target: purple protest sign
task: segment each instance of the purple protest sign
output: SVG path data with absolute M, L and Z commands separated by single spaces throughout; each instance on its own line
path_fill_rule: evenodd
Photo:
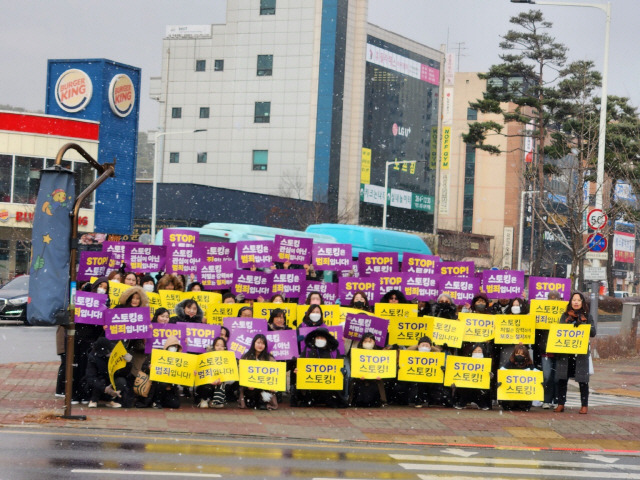
M 201 353 L 205 352 L 207 347 L 213 346 L 213 340 L 220 336 L 221 326 L 219 325 L 199 324 L 191 323 L 187 323 L 185 328 L 186 334 L 186 352 L 191 353 Z
M 165 324 L 151 323 L 151 337 L 149 337 L 145 343 L 145 353 L 150 354 L 152 349 L 164 349 L 166 339 L 171 336 L 177 337 L 182 347 L 182 351 L 186 353 L 186 329 L 189 324 L 185 323 L 169 324 Z
M 403 284 L 405 283 L 406 273 L 393 272 L 391 273 L 383 273 L 370 275 L 368 278 L 375 280 L 376 284 L 376 291 L 374 301 L 374 303 L 379 302 L 386 293 L 392 290 L 402 290 Z
M 273 264 L 273 257 L 272 253 L 274 248 L 273 241 L 267 240 L 257 240 L 255 241 L 241 241 L 237 242 L 237 260 L 238 268 L 249 268 L 253 267 L 260 268 L 271 267 Z
M 239 317 L 225 317 L 223 320 L 223 326 L 227 328 L 231 332 L 237 329 L 241 329 L 247 333 L 254 335 L 260 333 L 265 334 L 268 330 L 267 320 L 261 318 Z
M 104 315 L 106 328 L 106 338 L 110 340 L 135 339 L 149 338 L 152 336 L 150 310 L 148 307 L 136 307 L 134 308 L 124 308 L 110 309 L 106 310 Z
M 479 292 L 480 284 L 480 280 L 474 277 L 470 277 L 466 278 L 453 275 L 444 275 L 440 277 L 440 293 L 446 293 L 450 295 L 456 305 L 461 305 L 465 303 L 470 303 L 474 296 Z
M 323 328 L 329 331 L 338 341 L 339 345 L 338 352 L 343 356 L 345 352 L 344 341 L 344 329 L 342 325 L 332 326 L 324 326 L 319 327 L 299 327 L 299 334 L 305 337 L 309 333 L 314 330 L 318 328 Z M 300 351 L 301 353 L 305 350 L 304 340 L 299 343 Z
M 173 247 L 169 246 L 166 250 L 167 254 L 166 265 L 166 272 L 186 275 L 197 274 L 201 258 L 197 253 L 196 248 L 182 247 Z
M 359 341 L 365 333 L 372 333 L 375 337 L 376 346 L 384 347 L 386 344 L 386 340 L 389 322 L 388 320 L 377 317 L 364 314 L 347 314 L 344 329 L 344 337 Z
M 232 261 L 235 263 L 236 243 L 212 242 L 199 242 L 196 246 L 197 254 L 202 260 L 203 263 L 208 263 Z
M 524 286 L 524 272 L 512 270 L 486 270 L 481 273 L 483 274 L 482 287 L 484 291 L 490 299 L 512 298 L 521 297 Z
M 155 245 L 147 245 L 139 243 L 128 244 L 125 250 L 125 262 L 128 266 L 130 271 L 147 273 L 148 272 L 156 272 L 165 270 L 166 251 L 166 247 Z
M 267 298 L 271 296 L 273 278 L 273 274 L 256 271 L 234 270 L 232 292 L 235 295 L 241 294 L 248 299 L 256 299 L 259 297 Z
M 266 335 L 268 343 L 268 350 L 275 360 L 287 360 L 299 356 L 297 340 L 297 334 L 296 330 L 283 330 L 279 331 L 272 331 L 267 333 Z
M 163 229 L 163 245 L 168 248 L 195 248 L 196 244 L 199 240 L 199 232 L 186 229 Z
M 439 275 L 429 275 L 414 273 L 406 273 L 405 280 L 403 284 L 403 292 L 406 298 L 411 300 L 416 299 L 420 301 L 424 301 L 437 300 L 439 293 Z
M 274 241 L 274 261 L 284 263 L 288 261 L 292 264 L 302 265 L 311 263 L 311 258 L 313 242 L 313 239 L 309 238 L 302 238 L 278 235 L 276 235 Z
M 76 280 L 79 281 L 90 281 L 92 277 L 101 277 L 106 276 L 109 264 L 110 254 L 105 252 L 98 252 L 82 251 L 80 254 L 80 258 Z
M 329 304 L 331 305 L 336 304 L 338 297 L 338 284 L 334 283 L 328 283 L 317 281 L 306 281 L 304 287 L 304 293 L 300 296 L 299 301 L 300 304 L 304 304 L 308 295 L 312 292 L 319 292 L 323 298 L 324 304 Z
M 359 277 L 358 266 L 357 260 L 356 262 L 352 260 L 349 267 L 345 267 L 348 268 L 339 272 L 340 276 L 347 277 Z
M 238 327 L 231 331 L 227 345 L 228 351 L 233 351 L 237 359 L 240 359 L 250 348 L 252 341 L 256 334 L 261 333 L 266 335 L 267 330 L 265 321 L 265 327 L 263 331 L 257 332 L 253 332 L 250 330 L 244 328 Z
M 360 252 L 358 256 L 358 271 L 360 276 L 367 277 L 380 273 L 389 273 L 398 271 L 398 253 L 396 252 L 370 253 Z
M 118 270 L 124 262 L 125 258 L 126 248 L 127 242 L 123 242 L 105 241 L 102 245 L 102 253 L 111 255 L 108 264 L 107 273 L 114 270 Z
M 571 295 L 571 279 L 547 277 L 532 277 L 529 277 L 528 289 L 529 291 L 529 300 L 547 299 L 548 293 L 554 291 L 560 294 L 562 300 L 570 301 Z
M 108 295 L 89 292 L 77 291 L 75 298 L 75 323 L 79 323 L 97 325 L 104 325 L 104 312 L 107 310 L 106 303 L 108 299 Z
M 436 273 L 449 276 L 451 275 L 468 277 L 472 277 L 475 273 L 475 269 L 474 262 L 443 262 L 445 261 L 437 263 L 437 271 Z
M 338 271 L 351 269 L 352 257 L 352 248 L 351 244 L 313 244 L 313 267 L 318 270 L 334 270 Z
M 199 265 L 198 278 L 205 290 L 223 290 L 230 289 L 233 284 L 233 275 L 236 268 L 236 263 L 234 259 L 230 261 L 214 262 L 203 262 Z
M 440 257 L 431 255 L 411 253 L 406 252 L 403 254 L 402 271 L 411 273 L 427 275 L 433 275 L 441 273 L 437 269 L 438 264 L 440 261 Z
M 348 278 L 339 278 L 339 297 L 342 305 L 348 305 L 356 292 L 361 291 L 365 294 L 370 303 L 374 303 L 376 301 L 377 289 L 377 284 L 376 279 L 372 277 L 356 278 Z
M 273 273 L 273 279 L 272 294 L 280 294 L 287 298 L 294 298 L 299 299 L 303 294 L 302 289 L 306 281 L 306 274 L 305 270 L 296 270 L 288 269 L 286 270 L 275 270 Z

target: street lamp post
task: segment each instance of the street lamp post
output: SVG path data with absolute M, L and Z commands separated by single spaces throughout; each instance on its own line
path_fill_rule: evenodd
M 532 195 L 539 192 L 537 191 L 523 191 L 521 193 L 520 214 L 520 218 L 518 240 L 518 256 L 517 269 L 520 270 L 522 269 L 522 260 L 523 238 L 524 212 L 524 200 L 526 195 Z M 532 252 L 530 253 L 529 270 L 529 275 L 531 271 L 531 256 Z M 533 229 L 532 234 L 533 236 Z M 533 221 L 532 224 L 533 227 Z
M 383 207 L 383 214 L 382 229 L 386 229 L 387 219 L 387 206 L 388 200 L 387 196 L 388 188 L 388 169 L 390 165 L 412 164 L 419 163 L 427 163 L 426 161 L 418 160 L 406 160 L 402 161 L 387 161 L 385 165 L 385 178 L 384 187 L 385 195 Z
M 155 134 L 154 155 L 154 166 L 152 188 L 152 201 L 151 224 L 151 243 L 155 243 L 156 229 L 157 205 L 158 165 L 159 157 L 158 150 L 159 138 L 165 136 L 174 135 L 203 132 L 208 131 L 205 129 L 196 129 L 194 130 L 175 131 L 163 132 L 158 132 Z

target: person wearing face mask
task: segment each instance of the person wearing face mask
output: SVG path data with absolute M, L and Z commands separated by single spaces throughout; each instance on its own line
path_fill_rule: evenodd
M 525 301 L 521 298 L 514 298 L 509 300 L 503 314 L 508 315 L 525 315 L 529 313 Z M 497 365 L 502 366 L 508 362 L 512 356 L 514 351 L 515 345 L 494 345 L 494 352 L 499 352 L 499 356 Z
M 438 297 L 437 301 L 433 308 L 433 316 L 440 318 L 453 319 L 457 319 L 457 309 L 450 295 L 446 293 L 441 293 Z
M 88 357 L 85 381 L 88 387 L 89 400 L 88 405 L 89 408 L 96 408 L 100 400 L 107 400 L 106 406 L 112 408 L 120 408 L 122 405 L 114 400 L 121 398 L 123 392 L 126 388 L 126 381 L 121 377 L 114 378 L 115 389 L 111 386 L 108 368 L 109 359 L 112 349 L 111 342 L 103 337 L 96 341 Z
M 387 400 L 383 382 L 380 378 L 376 379 L 352 378 L 349 390 L 349 406 L 369 408 L 370 407 L 380 407 L 387 404 Z M 375 336 L 371 333 L 365 333 L 359 341 L 357 348 L 369 350 L 380 350 L 380 347 L 377 346 Z
M 311 304 L 307 310 L 303 318 L 302 322 L 303 326 L 314 327 L 318 327 L 324 325 L 323 314 L 322 310 L 320 306 L 316 304 Z
M 142 287 L 146 293 L 154 292 L 155 290 L 155 282 L 152 276 L 151 276 L 147 274 L 142 277 L 141 282 L 140 282 Z
M 544 400 L 542 406 L 543 409 L 549 409 L 554 408 L 557 403 L 556 363 L 556 354 L 552 353 L 547 353 L 547 346 L 549 330 L 536 329 L 534 349 L 534 365 L 543 372 Z M 550 290 L 547 295 L 547 300 L 562 300 L 560 293 L 555 290 Z
M 534 370 L 532 360 L 529 354 L 528 348 L 521 343 L 514 347 L 512 355 L 502 368 L 507 369 Z M 533 403 L 529 401 L 506 401 L 502 400 L 501 405 L 502 409 L 508 411 L 516 410 L 519 411 L 529 411 Z
M 429 405 L 438 406 L 451 407 L 451 387 L 446 387 L 442 384 L 431 383 L 411 382 L 411 386 L 409 392 L 409 403 L 416 408 L 428 407 Z M 433 344 L 429 336 L 424 336 L 419 339 L 417 344 L 408 347 L 408 350 L 416 350 L 423 353 L 438 352 L 443 350 L 438 346 Z
M 153 398 L 153 408 L 165 408 L 176 409 L 180 407 L 180 394 L 178 385 L 159 382 L 154 381 L 152 385 L 152 390 L 149 395 Z M 174 336 L 169 336 L 165 341 L 164 349 L 168 352 L 172 352 L 173 353 L 182 351 L 182 347 L 178 338 Z
M 172 317 L 171 323 L 203 323 L 204 313 L 196 301 L 192 299 L 186 299 L 176 305 L 175 310 L 176 316 Z
M 356 291 L 351 300 L 349 307 L 369 312 L 371 311 L 370 305 L 365 293 L 361 291 Z
M 218 379 L 214 383 L 196 386 L 194 392 L 194 405 L 201 409 L 212 408 L 224 408 L 226 401 L 225 384 Z M 216 337 L 211 345 L 206 348 L 206 352 L 219 351 L 227 351 L 227 346 L 226 341 L 221 337 Z
M 483 410 L 489 410 L 492 408 L 491 393 L 489 389 L 459 388 L 452 384 L 453 400 L 454 409 L 464 409 L 469 403 L 475 403 L 478 409 Z M 476 359 L 487 358 L 486 352 L 483 344 L 477 344 L 474 347 L 469 356 Z M 493 379 L 494 375 L 491 371 L 491 378 Z

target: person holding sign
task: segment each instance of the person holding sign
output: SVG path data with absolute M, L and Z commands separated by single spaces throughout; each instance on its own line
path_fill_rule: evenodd
M 276 410 L 278 406 L 275 392 L 249 387 L 239 386 L 239 393 L 238 404 L 240 409 L 251 408 L 265 410 Z M 262 334 L 257 334 L 253 339 L 250 348 L 242 357 L 243 360 L 268 361 L 275 361 L 274 357 L 268 353 L 268 346 L 266 336 Z
M 513 352 L 508 361 L 503 365 L 502 369 L 508 369 L 533 370 L 533 362 L 529 354 L 528 348 L 521 343 L 514 347 Z M 502 409 L 507 411 L 518 410 L 526 412 L 530 410 L 532 403 L 531 401 L 510 401 L 502 400 L 501 403 Z
M 433 311 L 433 316 L 441 318 L 451 319 L 453 320 L 457 319 L 457 309 L 450 295 L 446 293 L 441 293 L 438 298 L 437 302 L 434 306 Z
M 555 353 L 548 353 L 546 350 L 549 334 L 549 330 L 536 328 L 536 333 L 534 349 L 534 365 L 540 365 L 543 372 L 543 376 L 544 400 L 542 406 L 543 409 L 550 409 L 553 404 L 557 404 L 556 360 Z M 558 301 L 562 300 L 560 293 L 555 290 L 550 290 L 547 294 L 547 300 L 554 300 Z M 536 358 L 539 357 L 539 364 Z
M 321 293 L 317 291 L 311 291 L 307 296 L 305 303 L 307 305 L 322 305 L 324 304 L 324 300 Z
M 369 303 L 368 299 L 365 293 L 361 291 L 356 291 L 353 296 L 349 305 L 349 307 L 369 312 L 371 312 L 371 307 Z
M 119 299 L 119 304 L 114 308 L 126 308 L 149 307 L 149 301 L 148 297 L 142 287 L 134 286 L 129 288 L 122 293 Z
M 384 295 L 380 301 L 380 303 L 397 304 L 408 304 L 409 302 L 401 291 L 396 289 L 394 289 L 389 291 Z
M 122 396 L 124 390 L 127 388 L 125 379 L 121 377 L 114 378 L 115 390 L 110 382 L 108 363 L 112 348 L 111 342 L 104 337 L 100 337 L 95 343 L 88 357 L 85 379 L 88 389 L 89 399 L 88 408 L 96 408 L 100 400 L 108 400 L 106 406 L 112 408 L 119 408 L 123 405 L 113 400 Z
M 379 407 L 387 403 L 386 395 L 383 382 L 379 377 L 376 379 L 353 378 L 351 382 L 349 402 L 349 406 L 362 407 Z M 380 349 L 376 344 L 375 336 L 371 333 L 364 333 L 357 346 L 359 348 L 369 350 Z
M 324 317 L 323 312 L 321 308 L 318 304 L 311 304 L 307 310 L 303 318 L 301 326 L 314 327 L 318 327 L 324 325 Z
M 176 305 L 175 309 L 176 315 L 171 319 L 171 323 L 203 323 L 204 313 L 196 301 L 192 299 L 186 299 Z
M 268 330 L 270 331 L 287 330 L 291 330 L 286 321 L 286 311 L 279 308 L 277 308 L 271 311 L 270 316 L 268 320 Z
M 585 354 L 556 354 L 556 376 L 558 391 L 558 405 L 553 412 L 563 412 L 567 393 L 568 379 L 572 377 L 579 383 L 581 403 L 580 414 L 587 414 L 588 410 L 589 381 L 590 369 L 590 347 Z M 589 307 L 583 294 L 579 292 L 573 293 L 565 311 L 560 320 L 560 324 L 571 324 L 575 327 L 582 325 L 590 325 L 590 337 L 596 337 L 596 325 L 592 317 L 589 313 Z
M 169 274 L 165 274 L 158 280 L 157 287 L 157 291 L 164 290 L 169 290 L 184 291 L 184 285 L 182 281 L 177 276 Z
M 153 408 L 163 408 L 178 409 L 180 406 L 180 394 L 178 385 L 154 381 L 152 385 L 153 396 Z M 174 353 L 183 351 L 179 339 L 175 336 L 169 336 L 165 341 L 164 350 Z
M 226 396 L 225 385 L 221 383 L 218 378 L 215 382 L 210 384 L 202 385 L 195 387 L 194 404 L 198 406 L 198 408 L 224 408 L 226 401 Z M 221 336 L 214 339 L 212 346 L 207 347 L 207 352 L 212 351 L 227 351 L 227 346 L 226 342 Z
M 441 383 L 412 382 L 409 394 L 409 403 L 416 408 L 428 407 L 430 405 L 434 405 L 447 407 L 451 407 L 451 387 L 446 387 Z M 431 352 L 436 353 L 442 352 L 439 346 L 433 344 L 430 337 L 424 336 L 419 339 L 417 345 L 411 346 L 407 350 L 416 350 L 420 352 L 427 353 Z
M 454 408 L 459 409 L 463 409 L 470 403 L 475 403 L 480 410 L 490 410 L 492 405 L 490 389 L 466 388 L 459 388 L 452 384 L 453 398 Z M 470 356 L 477 359 L 487 358 L 483 343 L 474 346 Z M 489 374 L 493 379 L 493 371 Z

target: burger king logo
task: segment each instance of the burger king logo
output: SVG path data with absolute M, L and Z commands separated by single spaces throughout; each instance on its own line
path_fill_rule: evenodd
M 133 82 L 131 80 L 126 74 L 119 74 L 112 79 L 110 83 L 108 96 L 111 109 L 117 115 L 121 117 L 125 117 L 129 115 L 133 109 L 135 101 L 135 94 Z
M 90 77 L 84 72 L 78 69 L 69 69 L 62 74 L 56 83 L 55 92 L 56 101 L 60 108 L 67 112 L 74 113 L 85 109 L 92 97 L 92 83 Z
M 0 211 L 0 221 L 2 222 L 6 222 L 9 220 L 10 216 L 9 210 L 3 209 L 1 210 Z

